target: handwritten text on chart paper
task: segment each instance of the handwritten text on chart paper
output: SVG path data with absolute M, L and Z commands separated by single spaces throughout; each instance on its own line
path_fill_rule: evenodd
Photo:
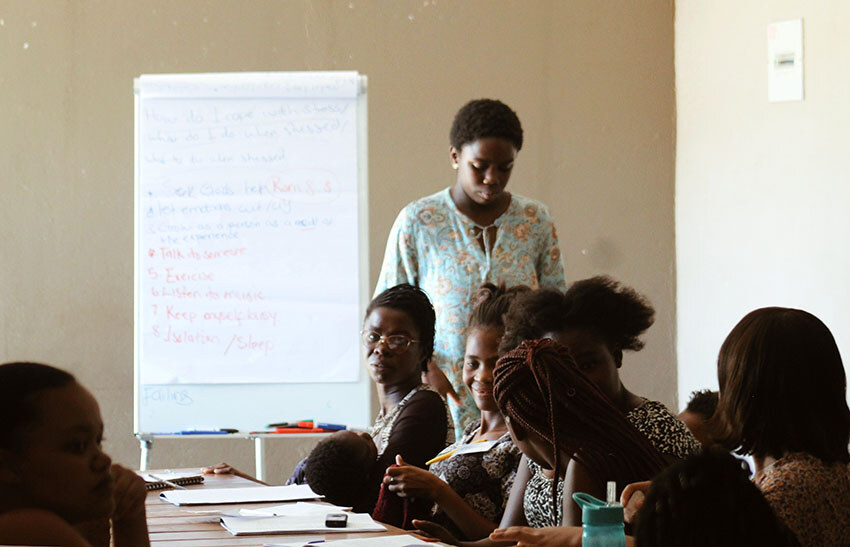
M 357 167 L 355 139 L 356 114 L 351 100 L 198 100 L 160 99 L 145 101 L 139 109 L 139 156 L 141 185 L 138 192 L 140 309 L 143 357 L 154 363 L 162 363 L 147 383 L 206 382 L 209 377 L 233 378 L 234 373 L 258 381 L 292 381 L 300 375 L 306 380 L 312 373 L 305 364 L 302 372 L 277 370 L 282 355 L 293 356 L 293 364 L 315 361 L 317 351 L 335 351 L 330 347 L 299 349 L 298 342 L 309 343 L 324 326 L 339 320 L 333 306 L 314 304 L 328 298 L 328 289 L 354 284 L 349 291 L 356 296 L 356 278 L 339 270 L 338 263 L 355 263 L 357 243 L 356 191 Z M 173 396 L 177 392 L 151 392 L 149 399 Z M 356 300 L 349 307 L 353 322 L 358 321 Z M 318 360 L 334 362 L 333 352 Z M 321 313 L 333 314 L 322 321 Z

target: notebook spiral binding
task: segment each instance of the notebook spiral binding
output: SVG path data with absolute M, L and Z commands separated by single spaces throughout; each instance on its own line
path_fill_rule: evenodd
M 176 484 L 180 486 L 184 486 L 203 483 L 204 479 L 203 475 L 194 475 L 192 476 L 169 479 L 169 482 Z M 147 491 L 159 490 L 169 488 L 171 487 L 164 482 L 160 481 L 156 482 L 146 482 L 145 486 Z

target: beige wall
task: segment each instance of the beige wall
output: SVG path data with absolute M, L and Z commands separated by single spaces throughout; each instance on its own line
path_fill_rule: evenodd
M 849 367 L 850 337 L 850 253 L 846 252 L 850 238 L 850 151 L 850 73 L 845 68 L 850 62 L 847 28 L 850 24 L 850 3 L 825 0 L 778 0 L 762 2 L 679 0 L 676 6 L 676 71 L 678 122 L 676 204 L 679 359 L 679 396 L 682 403 L 692 390 L 716 386 L 716 360 L 720 345 L 733 326 L 748 312 L 762 306 L 785 306 L 805 309 L 820 317 L 831 329 Z M 769 103 L 767 99 L 767 27 L 770 22 L 803 18 L 804 101 Z
M 57 1 L 1 0 L 0 5 L 0 151 L 2 236 L 0 279 L 0 360 L 33 359 L 57 364 L 74 371 L 99 399 L 108 425 L 108 447 L 118 460 L 135 466 L 138 452 L 132 437 L 132 344 L 133 78 L 143 73 L 353 69 L 369 76 L 370 258 L 372 281 L 378 272 L 387 233 L 398 210 L 408 201 L 451 184 L 447 132 L 454 113 L 467 99 L 484 96 L 501 98 L 519 112 L 528 136 L 511 182 L 513 190 L 546 201 L 556 218 L 570 280 L 607 272 L 645 292 L 655 304 L 659 315 L 643 353 L 628 357 L 624 375 L 633 391 L 675 404 L 673 197 L 674 133 L 672 0 L 632 1 L 374 0 L 165 2 L 120 0 Z M 155 466 L 198 464 L 227 457 L 250 469 L 249 448 L 196 441 L 188 451 L 177 450 L 186 443 L 162 444 L 152 458 Z

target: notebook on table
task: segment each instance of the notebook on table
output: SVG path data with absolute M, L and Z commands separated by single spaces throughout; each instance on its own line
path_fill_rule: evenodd
M 196 484 L 200 484 L 204 482 L 204 475 L 190 472 L 184 473 L 157 473 L 153 475 L 143 472 L 139 472 L 139 474 L 145 482 L 145 486 L 148 491 L 164 489 L 173 487 L 163 481 L 167 481 L 180 486 L 184 486 Z
M 241 503 L 276 502 L 316 499 L 322 497 L 310 489 L 308 485 L 290 485 L 288 486 L 261 486 L 241 488 L 200 489 L 190 490 L 173 490 L 162 493 L 160 497 L 164 500 L 175 505 L 235 504 Z

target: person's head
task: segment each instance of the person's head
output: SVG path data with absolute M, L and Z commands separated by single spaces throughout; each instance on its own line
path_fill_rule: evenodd
M 848 447 L 850 440 L 850 412 L 846 399 L 846 377 L 839 350 L 829 329 L 814 315 L 798 309 L 772 307 L 759 309 L 749 313 L 732 329 L 720 349 L 718 360 L 719 399 L 715 425 L 722 429 L 717 439 L 726 446 L 758 457 L 780 457 L 789 452 L 805 452 L 827 462 L 850 462 Z
M 698 547 L 718 546 L 789 545 L 790 537 L 759 490 L 749 479 L 749 470 L 746 463 L 725 452 L 709 451 L 689 458 L 666 469 L 653 479 L 651 487 L 638 514 L 634 534 L 638 547 L 662 547 L 684 545 Z
M 494 375 L 494 394 L 515 443 L 527 457 L 545 468 L 559 470 L 571 457 L 582 464 L 602 488 L 607 480 L 615 480 L 620 488 L 631 482 L 647 480 L 665 466 L 664 460 L 648 439 L 638 432 L 595 384 L 582 374 L 569 349 L 549 339 L 525 341 L 499 359 Z
M 497 286 L 491 283 L 486 283 L 480 287 L 473 300 L 475 304 L 472 312 L 467 330 L 463 372 L 463 381 L 481 411 L 498 411 L 493 394 L 493 371 L 499 356 L 499 343 L 504 332 L 503 318 L 516 294 L 531 290 L 526 286 L 518 286 L 508 289 L 503 285 Z
M 371 377 L 377 383 L 387 385 L 403 384 L 421 376 L 421 372 L 427 370 L 427 365 L 433 353 L 436 317 L 433 307 L 427 295 L 420 288 L 407 284 L 400 284 L 385 290 L 372 300 L 366 310 L 362 336 L 368 366 Z
M 324 496 L 328 502 L 342 506 L 351 506 L 360 511 L 371 512 L 372 507 L 360 507 L 361 503 L 368 498 L 367 491 L 371 489 L 372 473 L 377 457 L 377 449 L 371 437 L 366 433 L 357 433 L 350 431 L 340 431 L 319 442 L 309 455 L 305 469 L 306 481 L 313 491 Z
M 644 347 L 640 337 L 654 322 L 654 311 L 648 301 L 634 290 L 606 276 L 598 276 L 573 283 L 565 293 L 552 289 L 542 289 L 518 296 L 505 317 L 505 332 L 500 349 L 504 354 L 524 340 L 550 338 L 570 348 L 579 367 L 613 402 L 619 400 L 622 387 L 618 370 L 622 364 L 622 355 L 625 350 L 638 351 Z
M 470 200 L 480 205 L 486 205 L 498 202 L 509 180 L 516 156 L 522 147 L 523 139 L 523 131 L 516 113 L 509 107 L 498 100 L 478 99 L 469 102 L 460 109 L 454 119 L 450 133 L 450 157 L 453 167 L 458 170 L 458 183 Z
M 108 515 L 113 511 L 111 460 L 102 450 L 103 423 L 97 403 L 91 394 L 76 382 L 73 376 L 59 369 L 38 363 L 18 362 L 0 365 L 0 493 L 0 507 L 14 506 L 43 509 L 56 514 L 72 524 Z
M 693 392 L 685 410 L 678 414 L 678 418 L 685 423 L 693 435 L 702 445 L 705 448 L 713 446 L 715 443 L 711 434 L 710 422 L 716 409 L 718 400 L 718 392 L 707 389 Z

